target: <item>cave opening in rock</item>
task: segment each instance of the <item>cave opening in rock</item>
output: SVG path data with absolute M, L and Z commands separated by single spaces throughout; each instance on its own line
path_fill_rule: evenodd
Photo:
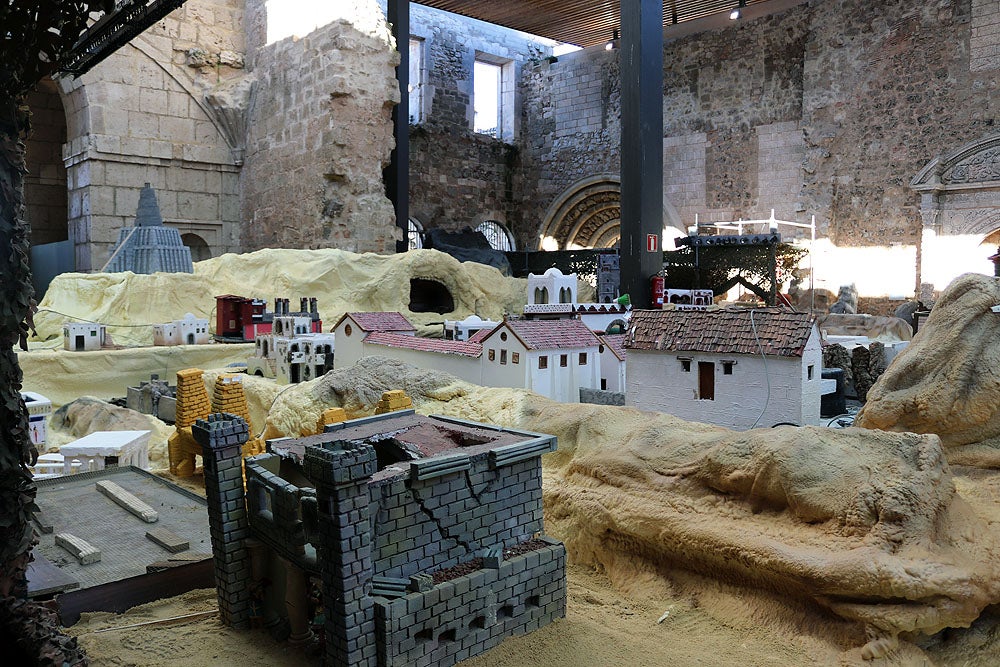
M 441 314 L 453 312 L 455 308 L 454 299 L 447 287 L 441 283 L 431 279 L 413 278 L 410 282 L 410 299 L 409 308 L 411 312 L 435 312 Z

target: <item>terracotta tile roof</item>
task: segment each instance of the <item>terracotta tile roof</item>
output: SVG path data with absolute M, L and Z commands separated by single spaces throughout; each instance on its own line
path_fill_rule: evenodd
M 576 319 L 556 319 L 554 320 L 509 320 L 501 324 L 489 334 L 487 338 L 506 327 L 530 350 L 586 348 L 599 346 L 600 342 L 596 335 L 581 321 Z
M 480 343 L 492 332 L 493 328 L 486 328 L 478 331 L 476 333 L 469 337 L 468 342 Z
M 335 329 L 347 317 L 351 317 L 363 331 L 371 332 L 386 331 L 416 331 L 415 327 L 399 312 L 351 312 L 346 314 L 334 325 Z
M 625 334 L 607 334 L 598 336 L 598 337 L 620 360 L 624 360 L 626 355 L 626 351 L 624 347 Z
M 805 345 L 812 331 L 814 319 L 811 315 L 772 308 L 752 309 L 732 308 L 710 311 L 670 310 L 634 310 L 625 342 L 626 349 L 741 354 L 761 354 L 754 333 L 754 326 L 765 354 L 775 356 L 801 356 Z
M 482 345 L 467 341 L 460 341 L 420 337 L 388 332 L 372 332 L 365 338 L 364 343 L 371 344 L 445 354 L 452 354 L 470 357 L 479 357 L 482 353 Z

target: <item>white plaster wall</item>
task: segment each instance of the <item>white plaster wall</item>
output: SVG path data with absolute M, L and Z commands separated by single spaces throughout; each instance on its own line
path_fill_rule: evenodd
M 627 378 L 626 405 L 643 410 L 665 412 L 687 420 L 716 424 L 739 430 L 749 429 L 760 416 L 757 426 L 766 428 L 780 422 L 802 423 L 802 379 L 805 372 L 801 358 L 768 357 L 766 363 L 757 355 L 728 355 L 682 354 L 691 358 L 691 372 L 684 372 L 676 354 L 651 351 L 629 350 L 627 358 Z M 698 399 L 698 361 L 715 363 L 715 401 Z M 722 359 L 735 361 L 732 375 L 723 375 Z M 818 391 L 821 363 L 817 363 L 814 373 Z M 818 420 L 818 400 L 816 410 Z
M 525 347 L 513 336 L 509 336 L 506 342 L 500 340 L 498 333 L 485 341 L 481 359 L 482 369 L 482 378 L 480 383 L 486 386 L 500 387 L 523 388 L 528 386 L 528 375 L 530 371 L 529 354 Z M 507 350 L 507 364 L 500 364 L 502 350 Z M 517 353 L 519 357 L 519 364 L 512 364 L 513 353 Z M 494 361 L 489 360 L 490 350 L 494 355 Z
M 416 367 L 439 371 L 451 374 L 461 379 L 477 384 L 483 384 L 481 360 L 477 358 L 454 354 L 445 354 L 365 343 L 363 343 L 363 356 L 380 356 L 398 360 Z M 340 350 L 338 346 L 335 359 Z
M 612 352 L 608 346 L 604 346 L 604 350 L 600 355 L 600 376 L 597 388 L 601 389 L 600 380 L 606 380 L 607 383 L 606 390 L 614 392 L 622 392 L 626 391 L 625 379 L 626 375 L 626 365 Z
M 814 324 L 812 333 L 804 349 L 800 369 L 801 412 L 799 418 L 791 421 L 803 425 L 821 425 L 820 407 L 822 388 L 822 361 L 821 338 Z M 813 369 L 812 380 L 808 376 L 808 370 L 811 365 Z
M 335 340 L 334 369 L 339 369 L 353 366 L 363 355 L 363 339 L 365 334 L 352 319 L 347 318 L 334 329 Z M 348 337 L 344 329 L 349 323 L 352 328 L 352 334 Z
M 600 389 L 600 364 L 598 347 L 585 348 L 532 351 L 531 356 L 529 389 L 557 401 L 571 403 L 579 402 L 579 388 Z M 538 369 L 538 356 L 548 356 L 548 369 Z M 579 353 L 587 353 L 587 361 L 584 365 L 579 364 Z M 560 357 L 564 354 L 568 355 L 567 367 L 560 366 Z

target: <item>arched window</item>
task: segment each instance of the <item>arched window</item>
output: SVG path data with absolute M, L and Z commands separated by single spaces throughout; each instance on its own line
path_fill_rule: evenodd
M 516 248 L 511 233 L 499 222 L 492 220 L 486 220 L 475 229 L 484 235 L 492 248 L 501 251 L 512 251 Z
M 408 250 L 419 249 L 423 247 L 423 241 L 422 237 L 423 229 L 421 224 L 416 220 L 412 218 L 408 218 L 408 231 L 407 236 L 408 246 Z

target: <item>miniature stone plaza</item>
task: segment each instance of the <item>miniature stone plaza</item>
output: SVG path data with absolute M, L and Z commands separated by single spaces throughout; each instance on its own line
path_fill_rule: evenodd
M 994 105 L 1000 85 L 1000 3 L 983 0 L 738 0 L 630 0 L 619 4 L 376 0 L 130 0 L 35 7 L 17 0 L 0 8 L 6 54 L 0 68 L 0 268 L 0 378 L 0 613 L 5 664 L 392 667 L 575 667 L 691 665 L 995 666 L 1000 655 L 1000 143 Z

